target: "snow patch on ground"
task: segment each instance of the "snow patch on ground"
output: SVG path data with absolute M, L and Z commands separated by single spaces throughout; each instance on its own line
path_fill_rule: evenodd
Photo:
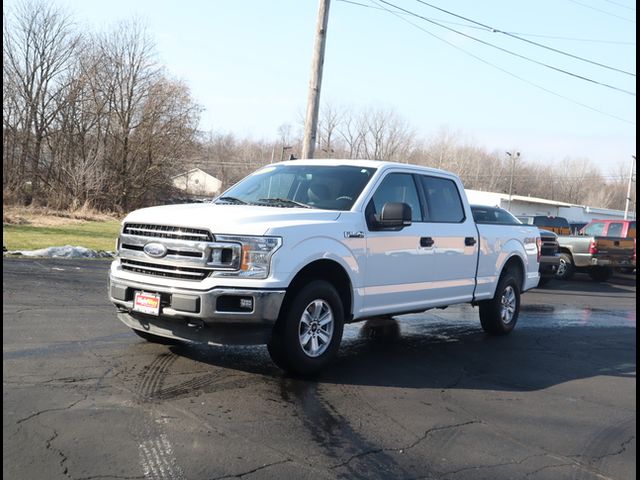
M 9 251 L 2 253 L 5 255 L 17 255 L 29 257 L 40 257 L 63 258 L 110 258 L 114 256 L 114 252 L 92 250 L 84 247 L 67 245 L 65 246 L 51 247 L 34 250 L 23 250 Z

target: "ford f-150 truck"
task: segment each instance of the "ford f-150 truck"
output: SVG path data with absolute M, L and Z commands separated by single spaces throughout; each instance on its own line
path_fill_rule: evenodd
M 448 172 L 400 163 L 347 160 L 296 160 L 269 165 L 253 173 L 208 204 L 176 205 L 146 208 L 132 212 L 124 219 L 117 245 L 117 257 L 110 267 L 109 298 L 118 310 L 118 318 L 145 339 L 155 342 L 192 342 L 213 344 L 266 343 L 272 360 L 284 370 L 304 374 L 320 371 L 337 353 L 345 324 L 371 318 L 418 312 L 466 302 L 478 306 L 481 327 L 490 334 L 509 334 L 518 320 L 521 293 L 537 286 L 539 278 L 540 235 L 537 228 L 523 225 L 478 225 L 474 220 L 460 178 Z

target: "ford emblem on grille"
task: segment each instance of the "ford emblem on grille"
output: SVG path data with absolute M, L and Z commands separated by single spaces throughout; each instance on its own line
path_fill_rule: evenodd
M 149 256 L 155 258 L 160 258 L 164 257 L 167 253 L 167 248 L 162 244 L 156 242 L 152 242 L 146 244 L 142 250 Z

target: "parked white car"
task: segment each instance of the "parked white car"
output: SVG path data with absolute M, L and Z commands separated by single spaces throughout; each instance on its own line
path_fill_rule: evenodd
M 459 177 L 444 171 L 393 162 L 342 160 L 297 160 L 268 165 L 245 178 L 211 203 L 154 207 L 133 211 L 124 220 L 117 247 L 117 257 L 111 266 L 109 296 L 118 309 L 118 318 L 145 339 L 158 342 L 265 343 L 275 363 L 286 370 L 304 374 L 319 371 L 335 356 L 341 341 L 344 324 L 375 317 L 398 315 L 467 302 L 478 306 L 482 328 L 490 334 L 509 334 L 518 320 L 521 293 L 537 286 L 540 236 L 537 228 L 524 225 L 476 225 Z

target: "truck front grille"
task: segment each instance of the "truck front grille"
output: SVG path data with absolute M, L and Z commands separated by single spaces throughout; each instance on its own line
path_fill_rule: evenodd
M 123 270 L 129 271 L 141 274 L 180 279 L 198 281 L 202 280 L 210 274 L 210 270 L 205 269 L 170 265 L 151 263 L 121 258 L 121 266 Z
M 541 253 L 543 255 L 552 255 L 556 254 L 559 250 L 559 246 L 558 242 L 554 239 L 544 238 L 543 236 L 542 240 Z
M 213 236 L 208 230 L 170 226 L 146 224 L 125 224 L 123 230 L 123 234 L 132 235 L 142 237 L 165 238 L 177 240 L 198 241 L 205 242 L 213 241 Z
M 167 255 L 171 255 L 179 257 L 202 258 L 204 254 L 201 252 L 187 251 L 176 249 L 167 249 Z M 128 250 L 141 252 L 144 251 L 144 247 L 141 245 L 136 245 L 124 243 L 121 243 L 120 248 L 123 250 Z

